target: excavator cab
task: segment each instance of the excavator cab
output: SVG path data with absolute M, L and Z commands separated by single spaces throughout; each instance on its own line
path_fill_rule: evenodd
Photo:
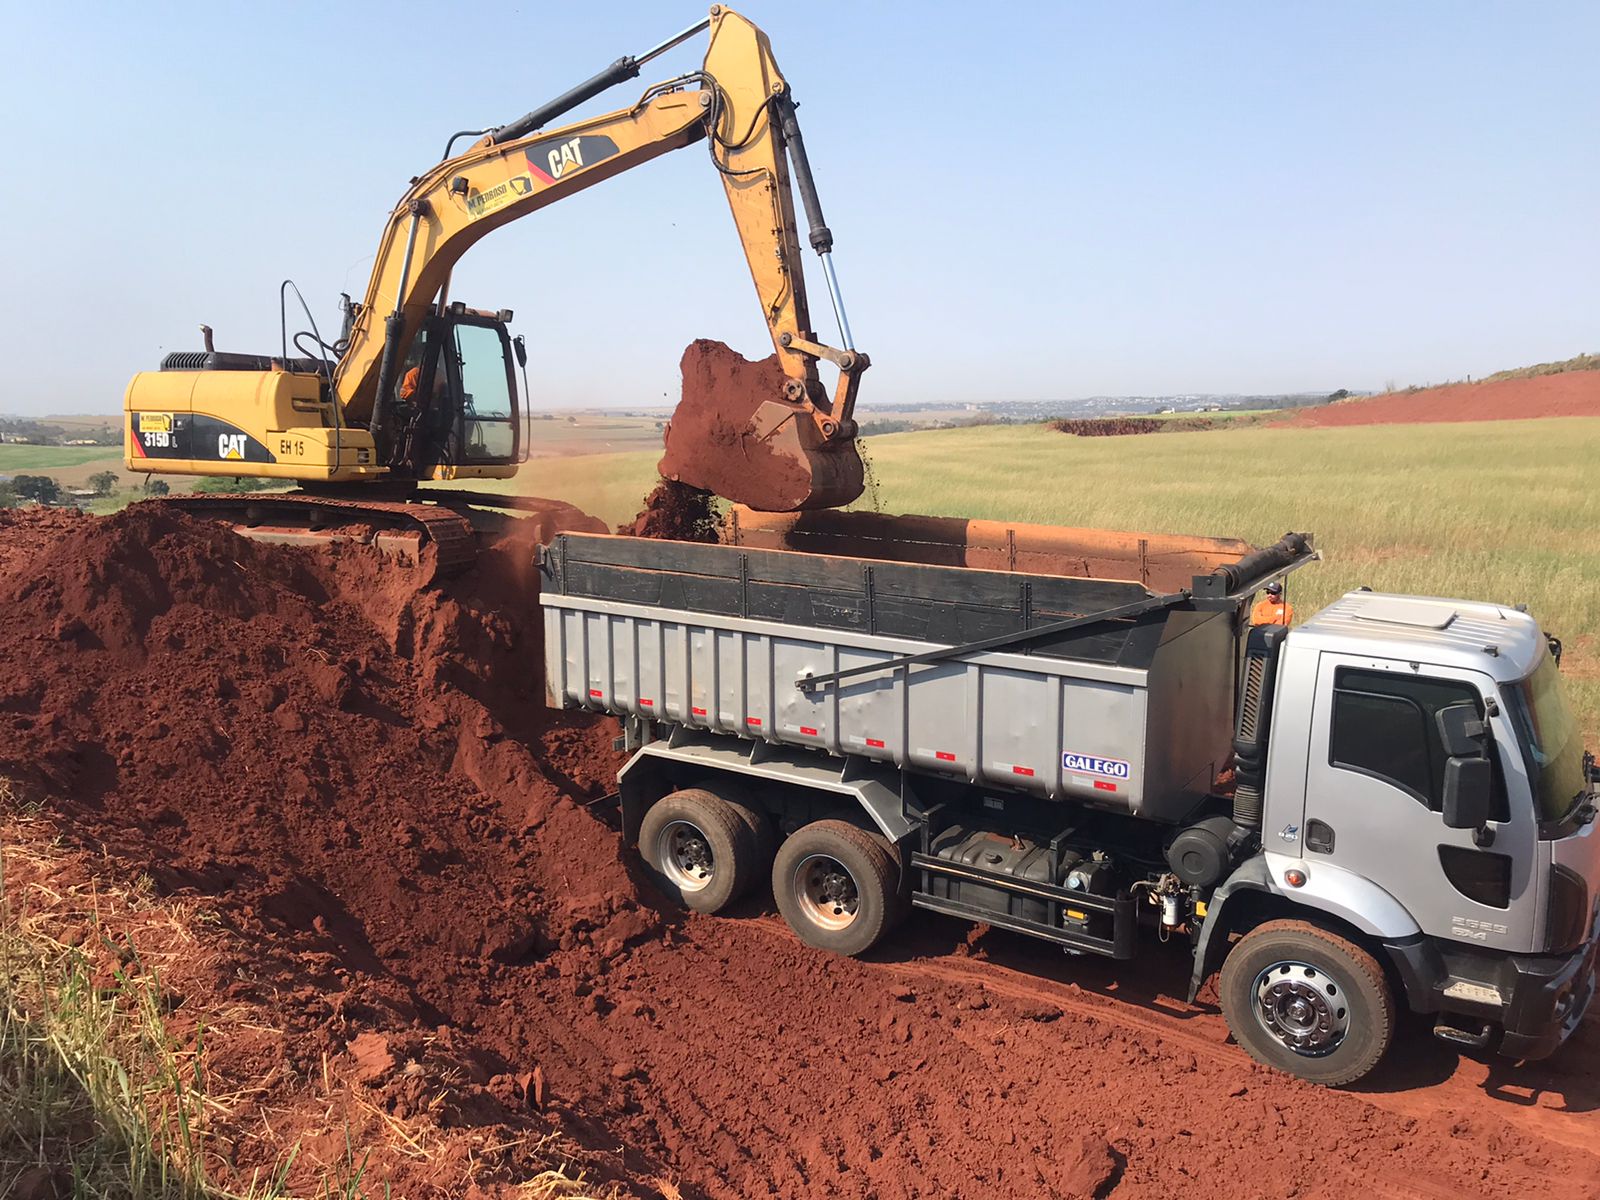
M 414 339 L 396 383 L 393 408 L 396 443 L 392 460 L 394 476 L 412 479 L 450 479 L 470 477 L 520 463 L 524 458 L 515 363 L 526 364 L 521 341 L 514 344 L 505 327 L 512 314 L 469 309 L 457 302 L 441 314 L 430 315 Z

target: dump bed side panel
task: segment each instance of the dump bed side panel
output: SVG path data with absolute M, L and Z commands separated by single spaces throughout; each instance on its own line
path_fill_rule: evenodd
M 794 685 L 797 678 L 849 666 L 880 662 L 928 648 L 925 643 L 863 635 L 827 634 L 759 622 L 653 610 L 594 599 L 545 596 L 547 683 L 551 704 L 668 721 L 725 734 L 854 755 L 900 767 L 1165 819 L 1164 796 L 1147 805 L 1145 738 L 1145 671 L 997 653 L 891 671 L 806 694 Z
M 1184 818 L 1224 764 L 1230 747 L 1237 601 L 1197 577 L 1195 604 L 1127 580 L 1042 576 L 958 566 L 836 557 L 824 554 L 563 533 L 541 557 L 541 600 L 547 611 L 547 662 L 551 702 L 678 723 L 712 732 L 831 752 L 1171 821 Z M 993 638 L 992 650 L 799 688 L 796 681 Z M 1168 546 L 1140 538 L 1135 547 L 1147 564 L 1167 554 L 1188 566 L 1231 557 L 1242 545 Z M 1125 607 L 1142 610 L 1126 619 L 1104 619 L 1100 614 Z

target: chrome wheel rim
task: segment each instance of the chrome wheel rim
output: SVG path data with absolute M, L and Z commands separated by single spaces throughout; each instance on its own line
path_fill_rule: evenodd
M 657 839 L 658 858 L 663 872 L 674 885 L 684 892 L 696 892 L 709 886 L 715 876 L 715 860 L 707 838 L 701 830 L 688 821 L 674 820 L 664 827 Z
M 847 929 L 855 920 L 859 912 L 860 896 L 856 881 L 844 864 L 826 854 L 813 854 L 802 860 L 796 867 L 793 878 L 795 899 L 798 907 L 808 921 L 822 928 L 833 931 Z
M 1301 1057 L 1321 1057 L 1331 1053 L 1344 1041 L 1350 1026 L 1346 989 L 1338 979 L 1319 968 L 1297 961 L 1283 961 L 1270 965 L 1257 976 L 1254 988 L 1255 1015 L 1262 1028 L 1284 1048 Z

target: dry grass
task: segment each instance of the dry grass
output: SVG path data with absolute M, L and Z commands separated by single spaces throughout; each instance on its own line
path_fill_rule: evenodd
M 1486 377 L 1480 382 L 1497 382 L 1505 380 L 1530 378 L 1576 371 L 1600 369 L 1600 354 L 1579 354 L 1570 359 L 1544 363 L 1498 372 Z
M 608 1200 L 565 1166 L 557 1138 L 537 1136 L 497 1145 L 468 1131 L 445 1131 L 425 1119 L 398 1120 L 324 1066 L 320 1079 L 289 1079 L 284 1072 L 242 1081 L 222 1077 L 208 1062 L 232 1035 L 276 1034 L 270 1015 L 216 999 L 203 981 L 218 976 L 227 944 L 212 914 L 195 902 L 159 897 L 146 877 L 121 886 L 115 869 L 61 842 L 44 816 L 21 810 L 0 779 L 0 1195 L 123 1200 L 267 1200 L 389 1197 L 382 1164 L 403 1158 L 430 1161 L 440 1157 L 446 1137 L 475 1139 L 471 1160 L 503 1168 L 514 1161 L 550 1164 L 520 1187 L 535 1200 Z M 249 1160 L 269 1162 L 269 1168 L 243 1172 L 232 1166 L 249 1142 Z M 274 1130 L 298 1130 L 289 1142 Z
M 208 1184 L 205 1166 L 212 1119 L 230 1108 L 230 1097 L 210 1094 L 204 1064 L 205 1025 L 201 1023 L 187 1046 L 169 1037 L 166 1026 L 167 995 L 156 959 L 180 952 L 202 953 L 191 931 L 196 912 L 154 904 L 146 880 L 122 891 L 64 885 L 48 867 L 53 845 L 40 821 L 9 822 L 0 888 L 0 1195 L 31 1188 L 38 1195 L 181 1198 L 191 1200 L 226 1195 Z M 263 1197 L 284 1194 L 270 1182 L 248 1194 Z M 160 948 L 147 960 L 139 947 Z

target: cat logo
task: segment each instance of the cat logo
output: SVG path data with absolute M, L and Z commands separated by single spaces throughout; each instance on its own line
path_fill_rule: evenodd
M 585 165 L 583 160 L 581 138 L 573 138 L 548 152 L 549 173 L 553 179 L 560 179 L 568 170 L 581 168 Z
M 225 460 L 243 460 L 245 456 L 247 435 L 241 434 L 218 434 L 218 457 Z

